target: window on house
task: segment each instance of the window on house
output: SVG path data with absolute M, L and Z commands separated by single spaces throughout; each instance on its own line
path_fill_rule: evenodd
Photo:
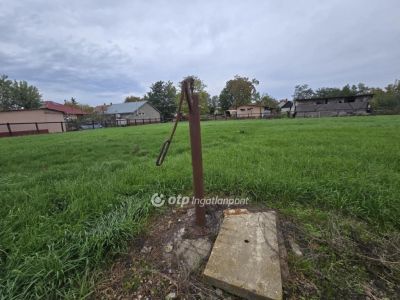
M 355 97 L 353 97 L 345 99 L 345 103 L 355 102 Z

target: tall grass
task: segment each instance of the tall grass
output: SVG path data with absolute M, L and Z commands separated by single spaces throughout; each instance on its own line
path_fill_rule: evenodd
M 114 254 L 123 250 L 129 240 L 141 230 L 148 216 L 154 211 L 148 199 L 156 192 L 168 195 L 191 192 L 191 170 L 187 123 L 181 123 L 178 128 L 175 139 L 163 167 L 156 167 L 155 162 L 160 146 L 171 129 L 171 124 L 153 125 L 0 139 L 0 298 L 8 299 L 27 298 L 70 298 L 83 297 L 90 294 L 94 269 Z M 253 200 L 284 212 L 286 207 L 296 207 L 299 211 L 316 208 L 344 214 L 365 220 L 379 231 L 400 230 L 400 118 L 396 116 L 369 117 L 283 120 L 223 121 L 202 123 L 203 153 L 206 191 L 208 195 L 248 196 Z

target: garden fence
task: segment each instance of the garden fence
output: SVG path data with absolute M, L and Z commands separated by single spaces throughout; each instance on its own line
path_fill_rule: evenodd
M 106 120 L 72 120 L 60 122 L 34 122 L 12 123 L 0 123 L 0 137 L 17 136 L 35 134 L 42 134 L 56 132 L 62 132 L 71 131 L 92 129 L 114 127 L 135 126 L 152 124 L 166 122 L 171 122 L 175 120 L 174 118 L 167 118 L 163 119 L 157 118 L 150 118 L 144 119 L 134 119 L 132 120 L 128 119 Z M 201 115 L 201 121 L 218 120 L 235 120 L 276 118 L 282 116 L 276 115 L 266 115 L 262 113 L 247 113 L 249 114 L 231 115 L 233 116 L 225 115 Z M 183 121 L 188 120 L 184 114 L 181 119 Z

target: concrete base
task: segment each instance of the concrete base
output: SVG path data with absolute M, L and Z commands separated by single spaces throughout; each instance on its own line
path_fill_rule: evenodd
M 204 273 L 206 280 L 211 284 L 233 294 L 249 299 L 282 299 L 282 285 L 276 222 L 276 216 L 274 212 L 261 212 L 259 213 L 252 213 L 232 215 L 226 215 L 215 243 Z

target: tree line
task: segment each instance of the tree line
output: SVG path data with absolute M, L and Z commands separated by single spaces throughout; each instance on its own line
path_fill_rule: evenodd
M 261 96 L 255 87 L 259 84 L 258 80 L 237 75 L 232 79 L 227 81 L 225 86 L 219 95 L 211 96 L 206 90 L 207 86 L 201 79 L 195 76 L 187 76 L 182 79 L 190 77 L 194 79 L 194 92 L 199 95 L 200 110 L 201 114 L 213 114 L 217 112 L 224 112 L 228 109 L 251 103 L 263 105 L 274 108 L 278 107 L 278 101 L 267 94 Z M 171 81 L 157 81 L 150 86 L 150 91 L 142 98 L 134 96 L 130 96 L 126 97 L 125 102 L 147 101 L 161 112 L 162 118 L 167 119 L 172 118 L 176 112 L 180 97 L 180 93 Z M 182 111 L 187 114 L 188 109 L 187 104 L 183 103 Z
M 199 78 L 195 76 L 187 76 L 182 79 L 190 77 L 194 79 L 194 92 L 198 93 L 200 102 L 200 109 L 202 114 L 208 114 L 223 113 L 227 110 L 236 108 L 239 106 L 249 104 L 259 104 L 274 109 L 278 108 L 278 100 L 266 93 L 261 95 L 257 90 L 259 83 L 258 79 L 236 75 L 233 79 L 228 80 L 219 95 L 215 95 L 211 96 L 207 91 L 207 85 Z M 371 103 L 373 109 L 377 112 L 388 113 L 400 113 L 400 83 L 397 79 L 393 84 L 390 84 L 383 88 L 375 87 L 369 87 L 362 83 L 351 86 L 348 84 L 340 88 L 336 87 L 324 87 L 314 90 L 308 84 L 296 85 L 294 90 L 293 99 L 308 98 L 336 97 L 339 96 L 352 96 L 370 93 L 375 94 Z M 38 89 L 34 86 L 29 84 L 25 81 L 10 80 L 5 74 L 0 77 L 0 111 L 4 111 L 22 109 L 33 109 L 40 108 L 42 99 Z M 157 81 L 150 86 L 150 90 L 142 97 L 132 96 L 125 97 L 125 102 L 147 101 L 159 110 L 164 119 L 172 118 L 176 112 L 180 97 L 180 89 L 176 87 L 172 81 Z M 64 100 L 65 105 L 76 107 L 80 108 L 87 112 L 93 112 L 93 108 L 88 105 L 78 103 L 74 97 L 69 100 Z M 183 106 L 184 114 L 188 110 L 186 102 Z
M 273 109 L 278 109 L 278 100 L 268 94 L 260 94 L 257 90 L 259 80 L 237 75 L 232 79 L 227 81 L 219 95 L 211 96 L 206 90 L 206 86 L 202 80 L 195 76 L 191 76 L 194 80 L 194 91 L 198 93 L 200 98 L 201 114 L 213 114 L 217 112 L 223 113 L 231 108 L 234 109 L 241 105 L 252 104 L 258 104 Z M 375 94 L 371 103 L 372 108 L 377 112 L 386 113 L 400 113 L 400 83 L 397 79 L 393 84 L 390 84 L 383 88 L 369 87 L 363 83 L 351 86 L 348 84 L 342 87 L 324 87 L 313 90 L 308 84 L 296 85 L 294 90 L 293 99 L 316 98 L 351 96 L 363 94 Z M 171 81 L 166 82 L 158 81 L 150 86 L 150 90 L 143 98 L 130 96 L 125 99 L 126 102 L 137 101 L 148 101 L 161 112 L 163 118 L 171 118 L 176 111 L 177 105 L 180 95 Z M 184 105 L 183 111 L 187 113 L 187 106 Z
M 94 108 L 91 106 L 87 104 L 83 104 L 78 102 L 74 97 L 73 98 L 72 96 L 70 100 L 64 100 L 64 105 L 67 106 L 80 109 L 81 110 L 89 114 L 94 112 Z

